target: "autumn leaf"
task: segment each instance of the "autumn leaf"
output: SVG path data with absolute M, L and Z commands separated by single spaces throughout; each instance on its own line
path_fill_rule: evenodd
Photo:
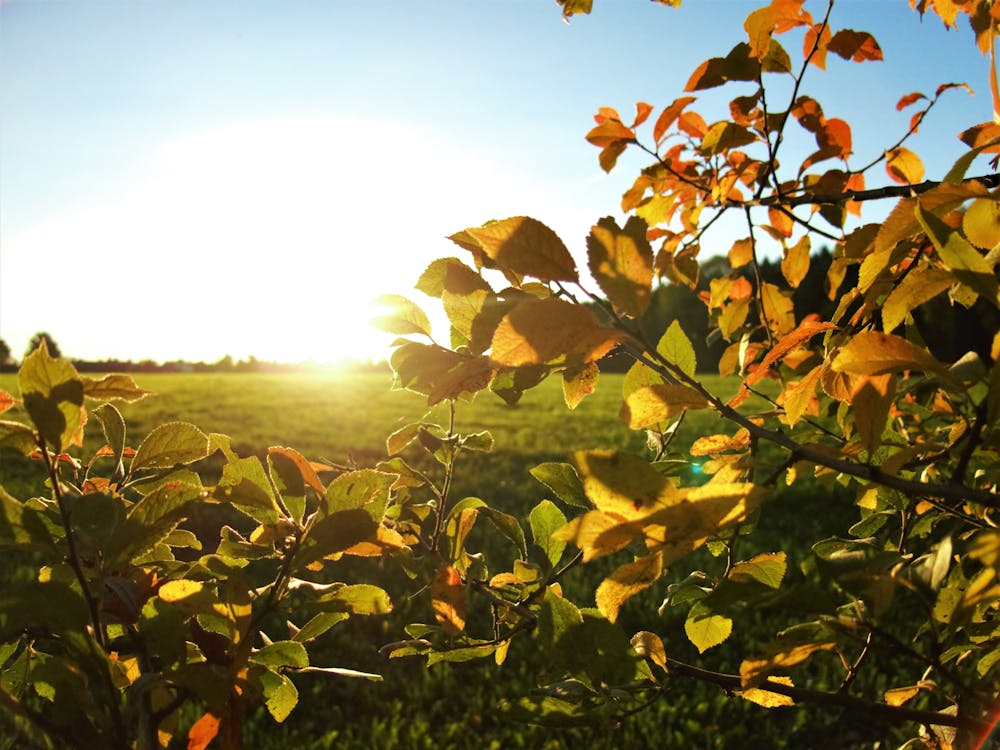
M 572 459 L 582 482 L 585 494 L 599 511 L 630 520 L 642 517 L 658 507 L 676 501 L 677 493 L 666 477 L 654 469 L 645 458 L 629 453 L 608 450 L 576 451 Z
M 529 217 L 520 216 L 498 221 L 492 221 L 479 227 L 464 229 L 464 234 L 471 238 L 494 263 L 517 274 L 536 278 L 543 282 L 560 281 L 578 281 L 578 276 L 575 263 L 561 239 L 551 229 L 541 222 Z
M 220 717 L 210 713 L 205 713 L 191 727 L 188 733 L 188 741 L 187 750 L 205 750 L 218 733 L 220 724 Z
M 748 386 L 754 385 L 765 377 L 773 365 L 782 359 L 793 350 L 804 344 L 816 335 L 836 328 L 834 324 L 806 319 L 793 330 L 779 340 L 768 352 L 753 372 L 746 377 L 744 382 Z
M 883 59 L 882 51 L 878 43 L 870 33 L 857 31 L 849 29 L 844 29 L 835 33 L 827 45 L 828 50 L 833 52 L 846 60 L 857 62 L 872 61 L 879 61 Z
M 662 556 L 656 553 L 637 558 L 634 562 L 621 565 L 607 578 L 599 586 L 596 593 L 596 602 L 598 608 L 611 623 L 616 621 L 621 608 L 628 599 L 652 585 L 663 573 L 663 563 Z
M 927 350 L 917 346 L 905 339 L 877 331 L 869 330 L 858 333 L 839 350 L 831 363 L 833 371 L 848 373 L 854 375 L 878 375 L 906 370 L 916 370 L 941 374 L 947 374 L 946 367 L 932 356 Z
M 621 314 L 636 318 L 644 313 L 649 303 L 653 274 L 653 256 L 652 249 L 646 237 L 647 227 L 646 222 L 635 216 L 630 216 L 624 227 L 620 228 L 612 217 L 604 217 L 592 228 L 587 240 L 589 270 L 615 309 Z
M 918 184 L 924 179 L 924 167 L 922 162 L 916 154 L 904 147 L 898 147 L 886 153 L 886 169 L 890 178 L 901 184 Z
M 447 635 L 457 636 L 464 630 L 466 617 L 466 600 L 465 587 L 457 571 L 449 565 L 443 564 L 438 568 L 431 585 L 432 607 L 436 618 Z
M 415 334 L 431 335 L 431 326 L 425 312 L 414 303 L 401 295 L 390 294 L 381 296 L 375 300 L 374 305 L 388 310 L 387 314 L 377 317 L 371 321 L 373 325 L 386 332 L 400 335 Z
M 657 635 L 648 631 L 640 631 L 633 636 L 631 640 L 631 644 L 636 653 L 643 657 L 648 659 L 665 671 L 668 671 L 666 653 L 661 638 Z
M 795 705 L 794 700 L 790 697 L 786 695 L 766 690 L 765 688 L 753 687 L 734 693 L 744 699 L 766 708 L 775 708 Z M 784 676 L 774 676 L 769 678 L 768 683 L 775 683 L 792 687 L 793 685 L 791 678 Z
M 605 355 L 623 339 L 623 333 L 600 326 L 592 311 L 562 299 L 551 298 L 530 300 L 520 304 L 504 317 L 494 333 L 491 348 L 491 359 L 500 365 L 512 367 L 551 362 L 562 358 L 579 362 L 592 362 Z
M 642 429 L 680 415 L 684 411 L 704 408 L 708 407 L 708 401 L 697 391 L 686 385 L 661 383 L 643 387 L 628 395 L 621 409 L 619 419 L 633 429 Z
M 808 271 L 810 263 L 810 240 L 808 235 L 804 235 L 798 242 L 787 249 L 781 262 L 782 273 L 792 288 L 797 288 L 804 279 Z
M 569 409 L 574 410 L 588 394 L 593 393 L 596 388 L 600 373 L 598 366 L 592 362 L 588 362 L 581 365 L 568 368 L 563 372 L 563 390 L 565 403 Z
M 697 602 L 690 610 L 685 621 L 685 632 L 693 645 L 702 653 L 711 648 L 724 642 L 732 632 L 733 620 L 727 616 L 716 612 L 702 602 Z

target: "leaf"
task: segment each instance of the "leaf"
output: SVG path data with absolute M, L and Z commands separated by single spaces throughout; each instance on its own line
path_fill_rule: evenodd
M 883 59 L 882 51 L 878 43 L 870 33 L 856 31 L 849 29 L 844 29 L 835 33 L 827 45 L 828 50 L 833 52 L 844 59 L 856 62 L 873 61 L 879 61 Z
M 766 320 L 766 325 L 779 335 L 784 335 L 795 328 L 795 320 L 793 304 L 790 289 L 787 293 L 775 284 L 764 282 L 760 288 L 760 298 L 763 316 Z
M 556 0 L 562 7 L 562 13 L 564 20 L 568 21 L 572 16 L 578 13 L 589 14 L 592 9 L 593 0 Z
M 624 338 L 623 334 L 613 329 L 602 327 L 590 310 L 562 299 L 550 298 L 530 300 L 519 305 L 504 317 L 494 333 L 491 349 L 491 359 L 503 366 L 514 367 L 545 363 L 563 359 L 579 362 L 594 362 L 609 352 Z
M 559 563 L 566 545 L 564 541 L 553 539 L 552 534 L 566 524 L 566 517 L 556 505 L 548 500 L 543 500 L 532 509 L 529 515 L 529 522 L 534 542 L 542 551 L 553 568 Z
M 814 320 L 805 319 L 792 331 L 780 339 L 757 366 L 755 370 L 744 379 L 746 386 L 753 386 L 765 377 L 773 365 L 818 334 L 836 328 L 832 323 L 818 322 Z
M 675 319 L 671 323 L 657 344 L 657 352 L 669 362 L 675 365 L 685 374 L 691 377 L 695 376 L 697 365 L 695 351 L 692 344 L 680 325 L 679 321 Z
M 390 489 L 396 480 L 398 475 L 371 469 L 360 469 L 342 474 L 333 480 L 326 489 L 322 506 L 322 513 L 329 514 L 351 509 L 366 509 L 375 521 L 381 521 L 390 498 Z
M 807 275 L 810 263 L 810 239 L 808 235 L 804 235 L 798 242 L 787 249 L 781 262 L 782 273 L 792 288 L 797 288 Z
M 293 683 L 284 675 L 266 669 L 260 676 L 260 681 L 267 709 L 276 722 L 280 723 L 284 721 L 298 703 L 298 692 Z
M 744 127 L 728 121 L 720 121 L 710 126 L 702 139 L 699 149 L 704 156 L 711 156 L 722 153 L 754 143 L 759 139 L 753 132 Z
M 654 126 L 653 136 L 658 145 L 666 133 L 673 124 L 684 109 L 690 104 L 694 102 L 697 98 L 688 96 L 678 98 L 662 111 Z
M 785 631 L 780 637 L 766 646 L 761 657 L 747 659 L 742 662 L 740 669 L 743 687 L 747 688 L 758 684 L 774 671 L 783 671 L 804 661 L 817 652 L 835 649 L 836 644 L 823 629 L 813 626 L 804 626 Z
M 138 387 L 131 376 L 122 374 L 108 374 L 98 381 L 86 376 L 81 377 L 84 387 L 84 394 L 86 398 L 103 401 L 119 400 L 131 403 L 142 399 L 152 393 Z
M 917 685 L 890 689 L 885 692 L 885 700 L 888 705 L 896 707 L 901 706 L 919 693 L 923 686 Z
M 626 398 L 619 415 L 620 420 L 628 425 L 630 429 L 642 429 L 678 416 L 685 411 L 706 408 L 709 402 L 699 392 L 688 386 L 679 384 L 665 384 L 661 383 L 640 388 Z
M 464 230 L 498 266 L 507 268 L 517 274 L 535 277 L 543 282 L 562 281 L 577 282 L 578 276 L 575 263 L 563 242 L 549 227 L 532 218 L 520 216 L 491 222 L 477 228 L 471 228 Z
M 351 669 L 334 667 L 317 667 L 309 666 L 294 670 L 298 674 L 325 674 L 356 679 L 363 679 L 375 682 L 383 682 L 383 676 L 379 674 L 360 671 Z
M 612 574 L 601 583 L 596 592 L 597 607 L 610 622 L 616 621 L 621 608 L 628 599 L 653 584 L 663 572 L 663 558 L 658 553 L 637 558 L 634 562 L 619 566 Z
M 210 712 L 206 712 L 192 725 L 188 733 L 188 739 L 187 750 L 205 750 L 218 733 L 220 724 L 221 718 Z
M 55 581 L 26 582 L 9 582 L 0 588 L 0 644 L 19 637 L 26 629 L 47 631 L 53 634 L 85 633 L 89 618 L 87 606 L 82 596 L 68 585 Z
M 662 641 L 659 636 L 648 631 L 639 631 L 631 638 L 631 644 L 635 651 L 643 658 L 647 658 L 665 671 L 668 671 L 667 662 L 667 658 Z
M 918 156 L 910 150 L 903 147 L 897 147 L 887 153 L 886 170 L 890 178 L 901 184 L 918 184 L 924 179 L 924 165 Z
M 795 705 L 794 700 L 789 696 L 779 693 L 769 691 L 763 688 L 753 687 L 740 691 L 735 691 L 737 695 L 744 699 L 766 708 L 775 708 Z M 784 676 L 776 676 L 769 679 L 767 683 L 776 683 L 792 687 L 793 685 L 791 678 Z
M 44 338 L 39 347 L 25 358 L 19 371 L 19 384 L 23 405 L 42 438 L 58 452 L 81 437 L 77 434 L 83 423 L 83 409 L 84 393 L 83 384 L 72 364 L 66 360 L 50 358 Z
M 269 643 L 260 649 L 253 652 L 250 656 L 249 660 L 254 663 L 270 667 L 284 667 L 303 668 L 308 667 L 309 662 L 307 651 L 300 641 L 288 640 Z
M 585 397 L 595 391 L 600 373 L 598 366 L 593 362 L 588 362 L 581 365 L 568 368 L 563 372 L 563 391 L 565 403 L 570 410 L 575 409 Z
M 308 532 L 295 557 L 295 567 L 302 568 L 311 563 L 344 551 L 367 539 L 376 533 L 377 524 L 368 511 L 363 508 L 354 508 L 331 513 L 314 524 Z
M 842 347 L 832 361 L 832 369 L 837 372 L 843 372 L 856 375 L 877 375 L 908 370 L 917 370 L 947 376 L 947 368 L 926 350 L 915 345 L 905 339 L 873 330 L 867 330 L 857 334 Z
M 379 296 L 373 304 L 378 307 L 388 309 L 388 313 L 373 319 L 371 323 L 378 328 L 389 333 L 401 335 L 416 334 L 431 335 L 431 325 L 427 316 L 421 308 L 404 296 L 393 294 Z
M 753 257 L 753 242 L 749 237 L 736 240 L 728 252 L 728 258 L 731 268 L 736 269 L 745 265 L 751 261 Z
M 702 602 L 696 602 L 692 607 L 685 621 L 684 629 L 691 643 L 697 647 L 700 653 L 722 643 L 728 638 L 732 631 L 733 622 L 729 617 L 715 612 Z
M 642 517 L 652 510 L 676 499 L 677 493 L 667 477 L 661 474 L 642 456 L 613 450 L 593 450 L 573 452 L 572 458 L 581 478 L 585 494 L 599 511 L 617 516 L 625 521 Z
M 882 318 L 884 330 L 891 332 L 904 322 L 907 316 L 911 311 L 950 288 L 954 282 L 954 278 L 949 271 L 924 264 L 911 269 L 898 285 L 890 292 L 883 305 Z
M 985 257 L 955 231 L 936 216 L 928 211 L 918 202 L 915 209 L 915 215 L 933 244 L 938 255 L 953 272 L 956 278 L 964 285 L 974 290 L 995 306 L 1000 306 L 1000 285 L 992 267 Z
M 29 456 L 38 448 L 34 431 L 28 426 L 19 422 L 0 420 L 0 448 L 8 448 L 16 451 L 25 456 Z
M 466 598 L 465 587 L 457 571 L 449 565 L 443 564 L 438 568 L 431 585 L 431 601 L 436 620 L 441 624 L 444 631 L 447 635 L 456 636 L 462 633 L 465 627 L 466 611 Z
M 509 540 L 514 544 L 520 555 L 522 560 L 527 558 L 527 548 L 525 536 L 523 530 L 515 517 L 485 505 L 477 509 L 479 513 L 486 516 L 497 529 Z
M 782 552 L 777 553 L 760 554 L 747 561 L 736 563 L 728 574 L 728 578 L 737 581 L 756 581 L 774 589 L 779 589 L 787 568 L 786 554 Z
M 332 592 L 322 594 L 318 600 L 326 610 L 338 612 L 347 612 L 354 615 L 368 616 L 386 614 L 392 610 L 391 602 L 387 593 L 377 586 L 366 584 L 354 584 L 336 587 Z
M 545 462 L 530 469 L 531 475 L 538 481 L 546 486 L 561 500 L 569 505 L 586 509 L 590 509 L 592 505 L 587 498 L 583 485 L 575 468 L 571 464 L 556 462 Z
M 304 643 L 313 640 L 326 632 L 335 625 L 350 618 L 348 612 L 320 612 L 313 617 L 300 629 L 293 636 L 293 640 Z
M 612 217 L 603 218 L 593 227 L 587 239 L 588 265 L 592 275 L 606 295 L 616 311 L 621 314 L 636 318 L 642 315 L 648 306 L 653 275 L 653 253 L 646 236 L 648 228 L 645 221 L 636 216 L 630 216 L 624 227 L 620 228 Z
M 986 250 L 991 250 L 1000 244 L 1000 202 L 994 199 L 980 198 L 972 202 L 963 217 L 962 227 L 966 237 L 970 243 Z
M 192 424 L 181 422 L 170 422 L 155 427 L 140 444 L 131 463 L 131 472 L 139 469 L 168 468 L 178 464 L 187 464 L 207 456 L 209 452 L 208 436 Z

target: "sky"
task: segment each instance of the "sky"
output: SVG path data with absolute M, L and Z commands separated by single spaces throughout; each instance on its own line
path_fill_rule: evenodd
M 224 356 L 296 362 L 385 357 L 391 338 L 370 328 L 371 301 L 384 293 L 403 293 L 429 309 L 434 304 L 411 287 L 433 258 L 467 255 L 445 238 L 460 229 L 513 215 L 532 215 L 554 228 L 585 267 L 584 238 L 600 216 L 620 216 L 620 196 L 646 162 L 628 154 L 608 176 L 584 137 L 599 106 L 616 106 L 627 119 L 640 99 L 662 109 L 680 94 L 692 70 L 706 57 L 723 55 L 744 36 L 742 20 L 758 3 L 735 0 L 685 0 L 678 11 L 644 0 L 596 0 L 594 12 L 565 23 L 554 0 L 431 0 L 427 2 L 335 0 L 0 0 L 0 336 L 20 358 L 34 332 L 47 330 L 70 358 L 215 361 Z M 942 176 L 964 149 L 955 134 L 992 116 L 987 61 L 977 52 L 969 28 L 946 30 L 937 17 L 919 18 L 904 0 L 837 0 L 832 27 L 869 30 L 883 47 L 885 62 L 856 65 L 830 55 L 827 73 L 811 72 L 802 91 L 820 100 L 827 115 L 852 122 L 857 163 L 867 163 L 905 132 L 911 111 L 895 112 L 898 97 L 952 81 L 969 83 L 976 95 L 952 90 L 912 143 L 931 176 Z M 705 93 L 694 106 L 710 123 L 726 116 L 731 87 Z M 724 253 L 733 239 L 724 226 L 703 244 L 703 254 Z M 820 16 L 826 4 L 809 0 L 805 7 Z

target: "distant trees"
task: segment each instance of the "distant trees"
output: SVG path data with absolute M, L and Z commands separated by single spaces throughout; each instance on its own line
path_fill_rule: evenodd
M 34 334 L 30 340 L 27 348 L 25 352 L 25 356 L 29 355 L 38 348 L 44 339 L 49 353 L 53 358 L 58 358 L 62 356 L 60 348 L 53 338 L 48 332 L 43 331 Z
M 0 371 L 2 371 L 7 365 L 11 363 L 11 357 L 12 353 L 10 348 L 6 341 L 0 338 Z

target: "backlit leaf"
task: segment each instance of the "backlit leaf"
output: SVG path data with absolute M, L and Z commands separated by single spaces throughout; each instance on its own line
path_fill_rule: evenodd
M 401 335 L 416 334 L 431 335 L 431 325 L 427 316 L 421 308 L 404 296 L 393 294 L 379 296 L 373 304 L 378 307 L 387 310 L 387 313 L 371 320 L 371 324 L 386 332 Z
M 432 606 L 435 616 L 446 634 L 453 636 L 459 635 L 465 629 L 466 609 L 466 598 L 465 587 L 457 571 L 449 565 L 445 564 L 438 568 L 431 585 Z
M 685 632 L 692 644 L 696 646 L 701 653 L 723 642 L 728 638 L 732 631 L 733 622 L 729 617 L 715 612 L 701 602 L 697 602 L 691 609 L 685 621 Z
M 365 508 L 377 522 L 381 519 L 389 500 L 390 489 L 398 475 L 373 469 L 360 469 L 342 474 L 333 480 L 326 489 L 323 504 L 324 513 L 333 513 L 344 510 Z
M 652 585 L 663 572 L 662 556 L 654 553 L 637 559 L 633 562 L 621 565 L 607 578 L 599 586 L 596 593 L 596 602 L 599 609 L 609 621 L 615 622 L 622 606 L 631 597 Z
M 205 713 L 192 725 L 188 733 L 188 739 L 187 750 L 205 750 L 218 733 L 221 718 L 211 713 Z
M 911 311 L 950 288 L 954 282 L 954 277 L 946 270 L 923 264 L 910 270 L 898 285 L 890 292 L 883 305 L 882 312 L 883 328 L 887 331 L 892 331 L 902 324 Z
M 301 642 L 288 640 L 269 643 L 251 654 L 250 658 L 251 662 L 271 667 L 286 667 L 303 668 L 309 665 L 308 655 L 305 648 Z
M 651 246 L 646 238 L 647 226 L 643 220 L 635 216 L 630 216 L 624 227 L 620 228 L 612 217 L 604 217 L 592 228 L 587 240 L 589 270 L 618 313 L 633 317 L 640 317 L 648 306 L 653 275 L 653 255 Z
M 946 368 L 926 350 L 913 344 L 905 339 L 877 331 L 869 330 L 858 333 L 839 350 L 832 362 L 833 371 L 859 375 L 876 375 L 907 370 L 916 370 L 941 374 L 946 372 Z
M 0 448 L 6 448 L 14 450 L 26 456 L 30 456 L 38 447 L 34 431 L 28 426 L 19 422 L 0 420 Z
M 1000 306 L 1000 284 L 992 267 L 985 257 L 956 231 L 917 202 L 915 214 L 933 244 L 938 255 L 951 270 L 961 283 L 974 290 L 995 306 Z
M 883 59 L 882 51 L 878 43 L 870 33 L 856 31 L 848 29 L 844 29 L 835 33 L 829 42 L 827 48 L 841 57 L 855 62 L 872 61 L 879 61 Z
M 643 387 L 630 394 L 623 405 L 619 417 L 631 429 L 642 429 L 678 416 L 686 410 L 706 408 L 708 404 L 707 400 L 697 391 L 687 385 L 662 383 Z
M 769 691 L 763 688 L 752 687 L 741 691 L 736 691 L 736 695 L 738 695 L 744 699 L 766 708 L 775 708 L 795 705 L 794 700 L 789 696 L 779 693 Z M 768 682 L 782 684 L 790 687 L 793 686 L 791 678 L 784 676 L 775 676 L 769 678 Z
M 588 509 L 592 507 L 586 496 L 583 485 L 575 468 L 571 464 L 556 462 L 546 462 L 531 468 L 530 472 L 533 477 L 551 490 L 557 497 L 568 505 Z
M 916 154 L 902 146 L 887 152 L 886 167 L 888 175 L 895 181 L 902 184 L 916 184 L 922 181 L 924 177 L 924 167 L 922 162 Z
M 795 631 L 774 641 L 765 648 L 765 656 L 747 659 L 742 662 L 740 672 L 744 688 L 751 686 L 770 675 L 773 671 L 783 671 L 804 661 L 817 652 L 830 650 L 836 647 L 836 642 L 820 633 L 801 633 Z
M 302 567 L 331 555 L 336 555 L 373 536 L 376 531 L 377 523 L 365 508 L 354 508 L 333 512 L 313 524 L 302 543 L 296 556 L 296 566 Z
M 298 692 L 293 683 L 284 675 L 266 669 L 260 676 L 260 681 L 267 709 L 276 722 L 281 723 L 287 718 L 298 702 Z
M 596 388 L 600 373 L 598 366 L 592 362 L 588 362 L 581 365 L 568 368 L 563 372 L 563 391 L 565 403 L 570 410 L 575 409 L 587 395 L 593 393 Z
M 695 97 L 688 96 L 676 99 L 672 104 L 665 108 L 658 118 L 655 124 L 653 133 L 655 142 L 659 143 L 684 109 L 690 104 L 695 101 Z
M 634 635 L 631 641 L 632 646 L 639 655 L 650 660 L 665 671 L 668 671 L 666 653 L 662 641 L 659 636 L 648 631 L 640 631 Z
M 754 580 L 774 589 L 779 589 L 787 568 L 786 554 L 783 552 L 758 555 L 748 561 L 740 562 L 734 565 L 727 576 L 733 580 Z
M 505 267 L 518 274 L 534 277 L 544 282 L 557 281 L 577 281 L 578 277 L 575 263 L 561 239 L 546 225 L 535 219 L 521 216 L 490 222 L 480 227 L 465 229 L 466 233 L 476 241 L 489 258 L 501 267 Z
M 694 377 L 697 365 L 694 348 L 689 339 L 684 332 L 678 320 L 674 319 L 657 344 L 657 352 L 669 362 L 677 366 L 688 376 Z
M 566 517 L 555 504 L 548 500 L 543 500 L 531 510 L 529 517 L 529 521 L 534 542 L 545 554 L 550 563 L 554 567 L 558 564 L 562 556 L 566 543 L 552 538 L 553 533 L 566 524 Z
M 592 362 L 605 355 L 622 340 L 623 334 L 613 329 L 602 327 L 590 310 L 560 298 L 530 300 L 518 306 L 504 317 L 494 334 L 491 350 L 491 358 L 501 365 L 514 367 L 549 362 L 564 358 L 578 362 Z
M 111 401 L 118 400 L 131 403 L 142 399 L 151 393 L 138 387 L 131 376 L 122 374 L 108 374 L 98 381 L 85 376 L 81 378 L 84 386 L 84 394 L 86 398 L 103 401 Z
M 581 478 L 586 495 L 599 511 L 615 515 L 627 520 L 639 518 L 649 513 L 651 509 L 673 501 L 677 495 L 675 489 L 665 476 L 656 471 L 645 458 L 629 453 L 610 450 L 575 451 L 572 457 Z
M 754 385 L 765 377 L 773 365 L 785 358 L 788 354 L 802 345 L 818 334 L 836 328 L 833 324 L 807 319 L 802 321 L 795 329 L 784 336 L 771 348 L 753 372 L 746 377 L 744 382 L 748 386 Z
M 986 250 L 991 250 L 1000 243 L 1000 204 L 997 200 L 982 198 L 972 202 L 963 217 L 963 232 L 970 243 Z
M 207 456 L 209 449 L 208 436 L 192 424 L 181 422 L 169 422 L 154 428 L 140 444 L 131 464 L 131 470 L 157 468 L 168 468 L 177 464 L 187 464 Z
M 750 238 L 744 238 L 734 242 L 728 253 L 728 257 L 730 265 L 733 269 L 739 268 L 745 265 L 751 261 L 753 257 L 753 244 Z
M 763 309 L 763 315 L 769 328 L 779 335 L 783 335 L 794 329 L 795 325 L 794 309 L 790 291 L 786 292 L 776 285 L 764 282 L 760 288 L 760 298 Z
M 809 236 L 805 235 L 795 244 L 787 248 L 781 262 L 782 273 L 792 288 L 797 288 L 808 272 L 810 261 L 810 241 Z
M 44 338 L 38 348 L 24 358 L 18 375 L 22 402 L 32 421 L 47 444 L 58 452 L 81 438 L 78 434 L 83 422 L 83 411 L 84 391 L 83 384 L 72 364 L 65 359 L 55 359 L 50 356 Z

